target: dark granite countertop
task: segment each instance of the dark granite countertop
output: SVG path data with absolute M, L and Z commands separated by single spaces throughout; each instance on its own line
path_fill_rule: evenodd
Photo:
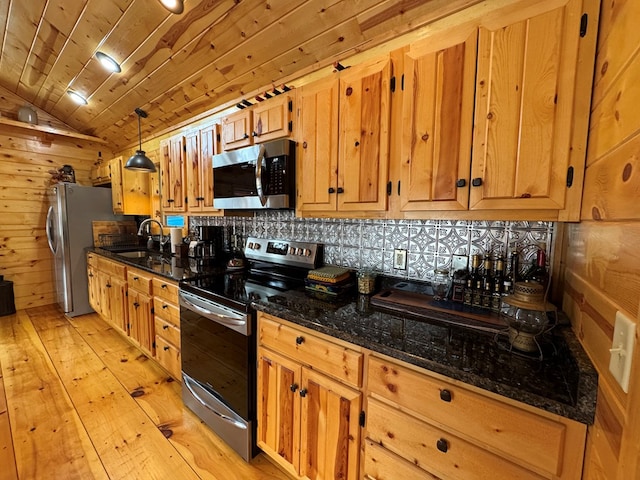
M 439 321 L 437 311 L 427 318 L 410 313 L 391 311 L 371 305 L 369 297 L 359 296 L 337 301 L 319 300 L 304 290 L 286 292 L 252 304 L 256 309 L 302 326 L 389 356 L 532 406 L 587 424 L 593 424 L 597 390 L 597 373 L 569 326 L 557 326 L 549 334 L 548 347 L 544 352 L 543 359 L 534 358 L 511 351 L 506 335 L 469 329 Z
M 123 256 L 121 251 L 95 247 L 92 247 L 87 250 L 93 252 L 108 258 L 121 262 L 125 264 L 166 278 L 170 280 L 180 281 L 194 278 L 198 276 L 221 273 L 220 274 L 224 273 L 225 268 L 214 264 L 209 264 L 203 259 L 171 256 L 170 254 L 162 254 L 156 251 L 146 251 L 147 254 L 138 258 L 131 258 Z

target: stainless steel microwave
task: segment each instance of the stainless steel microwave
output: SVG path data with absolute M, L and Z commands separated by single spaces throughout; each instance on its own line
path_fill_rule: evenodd
M 214 207 L 222 209 L 285 209 L 294 207 L 295 197 L 295 142 L 288 139 L 281 139 L 214 155 L 213 159 L 214 193 Z

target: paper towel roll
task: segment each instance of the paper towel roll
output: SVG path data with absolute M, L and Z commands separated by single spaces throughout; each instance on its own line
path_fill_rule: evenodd
M 174 254 L 176 253 L 176 245 L 182 244 L 183 243 L 182 238 L 182 228 L 170 228 L 171 253 Z

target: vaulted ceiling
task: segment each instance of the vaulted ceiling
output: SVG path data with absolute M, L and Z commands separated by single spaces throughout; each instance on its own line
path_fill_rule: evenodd
M 308 73 L 472 4 L 481 0 L 186 0 L 183 14 L 174 15 L 155 0 L 0 0 L 0 85 L 82 133 L 101 137 L 117 149 L 135 144 L 137 140 L 137 117 L 133 110 L 138 106 L 149 114 L 142 124 L 144 137 L 166 130 L 198 115 L 268 87 L 290 81 L 300 72 Z M 121 73 L 107 73 L 95 56 L 97 51 L 105 52 L 121 64 Z M 70 88 L 87 98 L 88 105 L 78 106 L 66 93 Z

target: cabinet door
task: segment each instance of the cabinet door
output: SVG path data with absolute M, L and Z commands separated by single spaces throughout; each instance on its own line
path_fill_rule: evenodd
M 478 61 L 476 88 L 476 106 L 470 199 L 470 209 L 562 209 L 565 204 L 567 170 L 569 160 L 578 48 L 580 39 L 581 0 L 570 0 L 566 5 L 505 25 L 479 28 Z
M 152 313 L 152 300 L 150 296 L 134 289 L 128 289 L 129 335 L 143 350 L 153 356 L 155 334 L 154 321 Z
M 113 210 L 115 214 L 123 214 L 124 210 L 123 179 L 121 157 L 117 157 L 109 161 L 109 169 L 111 180 L 111 187 Z
M 252 130 L 252 110 L 244 109 L 224 117 L 222 121 L 222 142 L 224 151 L 241 147 L 251 145 L 253 140 L 250 134 Z
M 265 101 L 254 106 L 252 110 L 253 118 L 253 123 L 252 134 L 254 143 L 264 142 L 279 138 L 290 136 L 292 128 L 291 117 L 293 105 L 290 95 L 281 95 Z
M 221 152 L 220 141 L 220 124 L 215 124 L 205 128 L 200 131 L 200 157 L 199 186 L 200 186 L 197 212 L 216 213 L 223 213 L 218 209 L 214 208 L 213 204 L 214 198 L 214 183 L 212 157 Z M 191 211 L 191 204 L 189 208 Z
M 301 405 L 300 463 L 300 474 L 312 480 L 341 478 L 355 480 L 358 476 L 360 437 L 359 417 L 361 410 L 361 393 L 303 366 L 302 370 Z
M 182 136 L 177 136 L 162 141 L 160 145 L 161 153 L 161 175 L 162 207 L 165 212 L 185 212 L 184 163 L 184 145 Z
M 100 287 L 99 282 L 98 273 L 95 267 L 89 265 L 87 273 L 88 277 L 88 282 L 89 304 L 97 313 L 101 313 L 100 300 Z
M 201 199 L 201 185 L 200 180 L 201 163 L 200 140 L 200 136 L 199 132 L 193 132 L 185 135 L 185 162 L 186 184 L 187 208 L 189 212 L 194 211 L 199 211 Z
M 391 59 L 387 56 L 377 61 L 343 71 L 339 81 L 339 153 L 337 201 L 339 211 L 385 211 L 387 207 L 387 190 L 389 151 L 390 93 Z
M 477 30 L 473 28 L 464 28 L 457 31 L 448 31 L 446 36 L 431 38 L 411 45 L 404 59 L 404 78 L 402 119 L 399 126 L 402 130 L 400 166 L 400 184 L 396 190 L 400 192 L 400 211 L 450 210 L 467 210 L 468 204 L 475 74 Z
M 110 276 L 109 281 L 108 293 L 109 299 L 109 317 L 112 324 L 126 334 L 129 335 L 128 322 L 127 286 L 124 280 Z
M 299 118 L 297 158 L 297 207 L 301 212 L 335 211 L 337 204 L 338 133 L 338 102 L 339 86 L 337 77 L 305 85 L 297 90 L 297 101 Z
M 299 471 L 300 409 L 300 399 L 299 395 L 301 380 L 301 369 L 300 365 L 269 350 L 258 348 L 258 400 L 257 410 L 258 416 L 257 439 L 258 446 L 272 457 L 281 459 L 284 466 L 297 477 Z

